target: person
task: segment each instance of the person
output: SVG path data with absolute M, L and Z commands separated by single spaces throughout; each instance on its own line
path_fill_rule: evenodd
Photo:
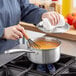
M 19 39 L 23 37 L 22 32 L 25 32 L 23 27 L 19 25 L 19 22 L 22 21 L 29 23 L 32 23 L 36 25 L 37 24 L 44 18 L 47 17 L 53 25 L 56 25 L 58 22 L 58 20 L 56 20 L 57 16 L 55 15 L 57 14 L 56 12 L 54 16 L 54 13 L 52 16 L 51 13 L 44 9 L 38 7 L 32 4 L 30 4 L 28 0 L 0 0 L 0 51 L 4 51 L 9 49 L 19 44 Z

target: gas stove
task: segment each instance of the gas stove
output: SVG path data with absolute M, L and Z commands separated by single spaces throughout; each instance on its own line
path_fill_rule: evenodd
M 35 63 L 30 62 L 26 56 L 26 54 L 23 54 L 23 55 L 15 59 L 4 65 L 0 67 L 0 76 L 76 76 L 76 58 L 75 57 L 63 54 L 61 54 L 61 56 L 60 60 L 56 63 L 52 64 L 55 66 L 56 71 L 52 73 L 51 73 L 47 70 L 46 72 L 38 71 L 37 68 L 38 64 L 33 64 Z

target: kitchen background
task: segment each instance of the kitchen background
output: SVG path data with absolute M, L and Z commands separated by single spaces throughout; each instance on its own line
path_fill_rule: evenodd
M 2 55 L 1 53 L 0 58 L 0 76 L 76 76 L 76 33 L 76 29 L 72 29 L 74 30 L 71 30 L 67 33 L 57 35 L 55 36 L 60 36 L 58 38 L 61 42 L 62 43 L 61 48 L 61 53 L 63 53 L 61 56 L 59 61 L 50 66 L 46 65 L 47 68 L 44 69 L 47 70 L 43 72 L 43 70 L 40 70 L 42 69 L 38 67 L 38 64 L 35 64 L 31 62 L 27 59 L 26 54 L 20 53 L 22 54 L 17 53 L 11 54 L 4 54 Z M 29 31 L 25 29 L 25 30 L 30 37 L 32 39 L 36 39 L 34 38 L 40 37 L 46 34 L 30 31 Z M 48 4 L 49 6 L 50 0 L 41 0 L 41 3 L 40 0 L 30 0 L 30 2 L 35 4 L 36 5 L 40 4 L 44 2 L 46 2 L 47 6 Z M 26 44 L 27 40 L 26 42 L 26 39 L 20 39 L 20 43 L 23 44 L 23 43 Z M 26 46 L 25 45 L 23 46 L 19 45 L 19 46 L 14 47 L 17 48 L 26 48 Z M 76 4 L 76 0 L 73 0 L 73 8 L 75 8 L 76 7 L 75 2 Z M 58 0 L 60 1 L 60 3 L 59 1 L 60 5 L 62 0 Z M 49 34 L 51 38 L 53 34 L 52 35 L 50 34 Z M 63 37 L 69 37 L 66 39 Z M 35 28 L 34 28 L 35 30 L 37 29 Z M 31 30 L 31 25 L 30 28 Z M 68 1 L 66 0 L 64 0 L 66 1 Z M 72 33 L 73 31 L 73 35 Z M 56 38 L 58 37 L 54 37 Z M 61 36 L 62 38 L 60 38 Z M 75 57 L 73 57 L 74 55 Z M 68 0 L 69 1 L 71 0 Z
M 52 1 L 50 0 L 30 0 L 30 3 L 37 3 L 46 2 L 44 3 L 48 2 L 48 3 Z M 73 0 L 73 7 L 76 7 L 76 0 Z M 62 4 L 62 0 L 59 0 L 60 4 Z
M 29 0 L 31 4 L 31 3 L 36 5 L 39 6 L 39 4 L 43 4 L 49 6 L 51 2 L 51 0 Z M 76 8 L 76 4 L 75 4 L 76 3 L 76 0 L 73 0 L 73 9 Z M 33 32 L 32 31 L 29 33 L 30 36 L 32 35 L 32 37 L 35 37 L 33 36 Z M 59 0 L 59 3 L 61 5 L 62 4 L 62 0 Z M 35 35 L 35 32 L 34 35 Z M 32 34 L 31 34 L 32 33 Z M 38 35 L 37 36 L 38 36 Z
M 58 38 L 62 41 L 62 51 L 60 52 L 65 53 L 71 55 L 72 55 L 76 56 L 75 49 L 76 51 L 76 42 L 71 40 L 67 40 L 62 38 Z M 27 33 L 31 39 L 36 39 L 34 38 L 40 37 L 46 34 L 30 31 L 26 30 Z M 32 3 L 36 5 L 38 5 L 42 3 L 46 3 L 48 6 L 51 0 L 30 0 L 30 3 Z M 26 39 L 20 39 L 20 44 L 24 44 L 22 43 L 26 44 L 27 40 L 26 42 Z M 76 0 L 73 0 L 73 11 L 76 7 L 76 3 L 75 5 L 76 1 Z M 59 0 L 59 3 L 62 4 L 62 0 Z

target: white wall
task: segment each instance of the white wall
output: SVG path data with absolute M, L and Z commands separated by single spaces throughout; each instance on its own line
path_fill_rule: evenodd
M 74 0 L 74 1 L 73 4 L 74 2 L 74 7 L 76 7 L 76 0 Z

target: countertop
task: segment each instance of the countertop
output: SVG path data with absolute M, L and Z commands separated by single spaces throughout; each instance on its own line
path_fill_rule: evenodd
M 73 41 L 64 39 L 60 39 L 61 43 L 62 43 L 61 46 L 61 53 L 71 55 L 72 56 L 76 56 L 76 41 Z

